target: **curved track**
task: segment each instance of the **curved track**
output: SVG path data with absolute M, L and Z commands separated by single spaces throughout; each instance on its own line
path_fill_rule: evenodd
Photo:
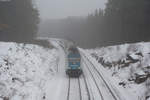
M 84 73 L 78 78 L 70 78 L 69 76 L 68 81 L 68 89 L 67 100 L 125 100 L 121 98 L 120 97 L 111 85 L 107 82 L 106 81 L 103 76 L 100 72 L 92 63 L 85 55 L 81 55 L 83 56 L 82 62 L 82 66 L 81 64 Z
M 82 75 L 85 86 L 87 93 L 87 97 L 88 95 L 87 100 L 91 100 L 90 91 L 88 87 L 88 84 L 86 79 L 84 73 Z
M 90 76 L 91 79 L 89 79 L 89 83 L 91 83 L 91 86 L 94 87 L 95 84 L 95 88 L 93 88 L 92 89 L 92 93 L 94 97 L 94 100 L 98 100 L 96 99 L 101 100 L 125 100 L 121 98 L 120 97 L 116 91 L 114 89 L 106 80 L 101 73 L 93 64 L 82 52 L 83 62 L 83 67 L 84 65 L 83 69 L 85 74 L 86 72 L 86 75 Z M 99 94 L 96 94 L 93 92 L 97 91 Z
M 61 50 L 60 55 L 61 53 L 60 60 L 58 66 L 58 72 L 60 75 L 59 74 L 57 78 L 56 76 L 56 82 L 53 83 L 58 83 L 57 86 L 54 85 L 56 88 L 56 90 L 53 97 L 53 95 L 47 95 L 51 97 L 51 100 L 59 100 L 57 99 L 66 100 L 124 100 L 126 99 L 122 99 L 121 95 L 120 97 L 118 90 L 117 92 L 115 88 L 114 89 L 110 82 L 107 81 L 107 79 L 105 79 L 103 74 L 90 60 L 87 55 L 81 52 L 82 60 L 82 64 L 81 66 L 83 70 L 83 74 L 78 78 L 71 78 L 66 77 L 64 70 L 65 70 L 66 62 L 65 60 L 64 62 L 64 58 L 66 58 L 65 54 L 65 50 L 61 49 L 60 52 Z M 53 89 L 53 85 L 51 88 L 47 90 L 51 90 Z M 63 68 L 62 66 L 63 63 Z M 60 48 L 62 48 L 61 46 Z

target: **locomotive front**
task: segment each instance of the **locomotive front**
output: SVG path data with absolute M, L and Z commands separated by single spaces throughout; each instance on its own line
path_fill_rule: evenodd
M 66 72 L 66 74 L 70 76 L 71 77 L 78 77 L 82 74 L 81 65 L 80 67 L 81 63 L 81 57 L 79 52 L 77 48 L 69 48 L 68 53 L 68 57 L 67 55 L 68 59 L 68 64 Z

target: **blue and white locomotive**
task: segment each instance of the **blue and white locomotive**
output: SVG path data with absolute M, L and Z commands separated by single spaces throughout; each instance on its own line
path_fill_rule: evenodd
M 67 58 L 68 60 L 68 65 L 66 70 L 66 74 L 70 76 L 71 77 L 78 77 L 82 74 L 81 65 L 80 67 L 81 63 L 81 56 L 77 48 L 75 47 L 70 47 L 68 50 Z

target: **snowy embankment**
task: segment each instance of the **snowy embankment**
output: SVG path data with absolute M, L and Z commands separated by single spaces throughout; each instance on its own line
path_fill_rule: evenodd
M 130 94 L 131 94 L 137 98 L 137 100 L 148 100 L 148 99 L 150 96 L 150 43 L 146 43 L 142 42 L 143 43 L 130 44 L 126 44 L 122 45 L 112 46 L 87 50 L 87 52 L 91 54 L 91 56 L 95 58 L 97 61 L 99 63 L 103 65 L 106 70 L 107 68 L 110 75 L 110 78 L 115 85 L 122 90 L 124 90 Z
M 50 49 L 41 47 L 36 45 L 26 44 L 8 43 L 0 42 L 0 89 L 0 100 L 44 100 L 46 99 L 45 95 L 46 93 L 45 88 L 48 88 L 44 86 L 47 86 L 50 82 L 56 71 L 57 61 L 57 57 L 58 57 L 56 49 Z

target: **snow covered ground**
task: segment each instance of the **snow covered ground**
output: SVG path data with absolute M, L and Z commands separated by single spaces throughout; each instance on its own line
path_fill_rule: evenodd
M 101 97 L 106 98 L 103 100 L 116 100 L 114 97 L 119 98 L 118 100 L 147 100 L 150 95 L 150 78 L 149 80 L 150 72 L 150 43 L 127 44 L 115 46 L 106 47 L 87 50 L 80 49 L 81 55 L 84 59 L 82 59 L 81 66 L 85 75 L 81 76 L 78 81 L 71 81 L 70 90 L 72 90 L 68 92 L 69 82 L 69 78 L 65 75 L 66 63 L 66 57 L 65 50 L 66 46 L 64 41 L 62 40 L 53 39 L 49 40 L 56 48 L 51 49 L 35 45 L 0 42 L 0 100 L 61 100 L 66 100 L 70 92 L 69 99 L 76 100 L 76 94 L 80 95 L 82 96 L 77 98 L 82 98 L 82 100 L 87 100 L 92 97 L 96 100 L 100 100 Z M 102 96 L 98 97 L 100 92 L 96 92 L 101 90 Z M 79 88 L 80 86 L 81 90 Z
M 113 84 L 114 84 L 121 90 L 135 97 L 136 99 L 137 100 L 149 100 L 150 92 L 150 43 L 141 42 L 141 43 L 132 44 L 128 44 L 113 46 L 106 47 L 87 50 L 85 51 L 90 54 L 99 64 L 103 65 L 106 70 L 106 72 L 104 72 L 109 74 L 107 75 L 111 77 L 110 78 Z
M 4 42 L 0 42 L 0 100 L 48 100 L 45 95 L 48 94 L 45 88 L 51 83 L 51 81 L 57 70 L 57 66 L 58 52 L 56 49 L 50 49 L 41 47 L 36 45 L 26 44 L 8 43 Z

